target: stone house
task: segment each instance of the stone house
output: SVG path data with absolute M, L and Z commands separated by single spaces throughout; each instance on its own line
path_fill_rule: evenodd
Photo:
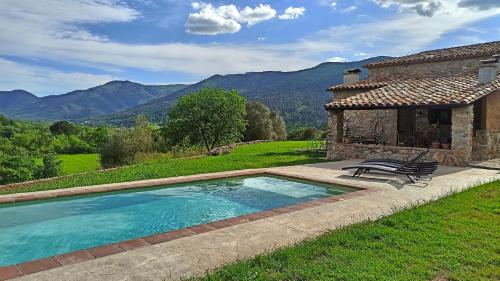
M 368 79 L 360 80 L 360 69 L 346 70 L 343 84 L 334 86 L 329 89 L 333 94 L 333 101 L 325 106 L 329 116 L 328 124 L 327 155 L 328 159 L 407 158 L 427 148 L 432 147 L 427 157 L 436 160 L 445 165 L 466 166 L 472 161 L 493 159 L 500 157 L 500 41 L 487 43 L 428 51 L 369 64 L 365 66 L 368 70 Z

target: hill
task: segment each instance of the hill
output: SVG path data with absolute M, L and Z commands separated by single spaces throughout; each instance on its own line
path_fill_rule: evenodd
M 341 63 L 324 63 L 312 68 L 291 72 L 253 72 L 242 74 L 216 75 L 166 96 L 119 113 L 98 117 L 91 121 L 98 123 L 109 123 L 117 125 L 129 125 L 136 115 L 143 114 L 149 117 L 152 122 L 163 122 L 168 108 L 174 104 L 179 97 L 205 87 L 219 87 L 227 90 L 235 89 L 248 99 L 261 101 L 282 114 L 288 126 L 314 126 L 319 127 L 326 124 L 326 114 L 322 106 L 332 99 L 330 92 L 325 91 L 328 87 L 342 82 L 343 70 L 354 68 L 362 68 L 364 77 L 367 73 L 362 65 L 382 60 L 388 57 L 376 57 L 361 61 Z
M 43 97 L 38 97 L 26 91 L 19 90 L 0 92 L 0 113 L 12 118 L 34 120 L 82 120 L 93 116 L 123 111 L 148 102 L 152 100 L 165 97 L 187 86 L 185 85 L 144 85 L 128 81 L 112 81 L 103 85 L 84 90 L 79 90 L 61 95 L 55 95 Z

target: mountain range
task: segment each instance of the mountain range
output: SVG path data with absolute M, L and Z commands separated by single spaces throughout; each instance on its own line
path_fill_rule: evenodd
M 80 90 L 61 95 L 38 97 L 26 91 L 20 90 L 0 92 L 0 113 L 12 118 L 34 120 L 67 120 L 97 124 L 130 125 L 135 117 L 140 114 L 144 114 L 152 121 L 158 123 L 164 121 L 168 108 L 175 104 L 176 100 L 182 96 L 205 87 L 216 87 L 228 90 L 234 89 L 238 91 L 249 100 L 257 100 L 280 112 L 283 116 L 288 126 L 323 126 L 326 122 L 326 114 L 322 106 L 332 99 L 331 94 L 325 90 L 329 87 L 342 82 L 343 71 L 347 69 L 360 68 L 364 71 L 361 75 L 366 76 L 366 69 L 362 68 L 365 64 L 386 59 L 388 57 L 376 57 L 360 61 L 343 63 L 333 62 L 326 62 L 315 67 L 298 71 L 288 72 L 269 71 L 265 72 L 251 72 L 243 74 L 216 75 L 191 85 L 176 84 L 172 85 L 144 85 L 128 81 L 112 81 L 103 85 L 84 90 Z

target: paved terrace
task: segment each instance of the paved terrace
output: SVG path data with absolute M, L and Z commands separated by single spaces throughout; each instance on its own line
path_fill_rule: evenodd
M 62 264 L 71 264 L 28 275 L 13 280 L 36 281 L 131 280 L 175 280 L 205 273 L 207 270 L 245 258 L 314 237 L 343 226 L 385 216 L 412 204 L 435 200 L 452 192 L 460 191 L 477 184 L 500 179 L 499 171 L 472 168 L 440 167 L 437 174 L 432 180 L 414 184 L 405 183 L 403 178 L 383 175 L 366 175 L 360 178 L 352 178 L 348 172 L 339 169 L 357 161 L 341 161 L 328 163 L 222 173 L 176 178 L 183 181 L 258 172 L 268 172 L 301 177 L 340 184 L 366 188 L 367 190 L 343 195 L 337 198 L 332 197 L 321 202 L 305 204 L 295 207 L 285 208 L 257 216 L 247 216 L 232 223 L 215 223 L 178 232 L 175 240 L 155 243 L 137 243 L 133 245 L 122 245 L 120 251 L 112 255 L 101 253 L 105 257 L 88 259 L 84 256 L 73 255 L 73 261 L 84 261 L 72 264 L 72 260 L 57 260 Z M 141 185 L 136 183 L 114 185 L 105 185 L 106 188 L 87 187 L 65 190 L 66 193 L 81 190 L 102 190 L 108 188 Z M 27 195 L 18 199 L 53 196 L 56 191 Z M 37 271 L 36 264 L 24 269 Z M 160 183 L 156 180 L 141 183 Z M 47 267 L 52 267 L 49 261 L 45 261 Z M 162 182 L 172 183 L 171 179 Z

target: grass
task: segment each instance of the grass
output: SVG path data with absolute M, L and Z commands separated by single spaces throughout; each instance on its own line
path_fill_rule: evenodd
M 62 175 L 67 175 L 94 171 L 100 168 L 99 154 L 77 154 L 75 155 L 62 155 L 58 157 L 62 162 Z
M 208 281 L 225 280 L 243 281 L 248 280 L 406 280 L 500 280 L 500 180 L 430 203 L 418 208 L 407 210 L 373 222 L 351 226 L 293 246 L 224 267 L 198 280 Z
M 57 189 L 98 184 L 113 183 L 178 176 L 243 169 L 293 165 L 316 163 L 323 161 L 317 153 L 298 151 L 296 149 L 302 149 L 307 146 L 307 142 L 300 142 L 288 141 L 286 142 L 277 142 L 261 143 L 243 146 L 238 147 L 229 154 L 215 157 L 211 156 L 206 156 L 188 159 L 162 159 L 144 162 L 135 166 L 125 167 L 120 169 L 102 172 L 93 172 L 83 175 L 74 175 L 60 179 L 32 184 L 22 185 L 11 188 L 0 188 L 0 194 L 5 194 Z

